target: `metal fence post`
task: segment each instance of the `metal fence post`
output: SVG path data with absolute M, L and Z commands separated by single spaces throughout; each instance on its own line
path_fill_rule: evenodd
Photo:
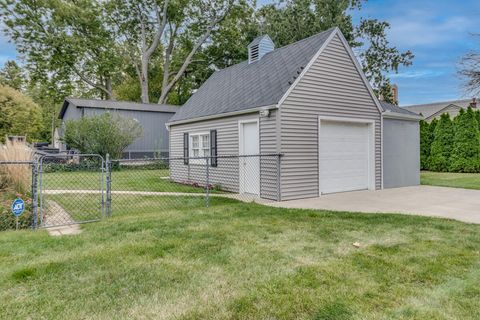
M 210 158 L 208 157 L 206 157 L 206 192 L 205 203 L 206 207 L 209 207 L 209 194 L 210 190 L 209 175 L 209 162 Z
M 32 186 L 31 184 L 32 190 L 31 189 L 32 194 L 32 205 L 33 223 L 32 228 L 35 229 L 38 227 L 38 159 L 34 159 L 32 163 Z
M 111 216 L 111 175 L 112 167 L 109 154 L 107 154 L 106 157 L 105 167 L 106 169 L 106 209 L 105 207 L 106 212 L 106 216 L 109 217 Z
M 281 154 L 278 154 L 277 157 L 277 201 L 281 201 L 281 168 L 280 170 L 281 164 Z

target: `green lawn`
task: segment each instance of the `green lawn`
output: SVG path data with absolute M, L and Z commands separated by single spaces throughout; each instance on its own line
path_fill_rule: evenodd
M 83 233 L 77 236 L 49 237 L 45 231 L 0 232 L 0 314 L 7 319 L 293 319 L 480 319 L 480 226 L 445 220 L 412 216 L 344 213 L 272 208 L 212 197 L 210 209 L 199 206 L 198 199 L 192 196 L 183 200 L 181 208 L 177 202 L 159 207 L 158 197 L 142 197 L 142 210 L 126 205 L 133 200 L 126 197 L 118 199 L 114 217 L 100 222 L 83 225 Z M 67 195 L 58 200 L 67 210 L 74 210 L 68 203 Z M 351 245 L 358 240 L 360 249 Z M 75 195 L 85 197 L 85 203 L 89 203 L 87 195 Z
M 421 185 L 428 185 L 450 187 L 472 189 L 480 189 L 480 174 L 476 173 L 449 173 L 437 172 L 421 171 Z
M 203 193 L 205 189 L 177 183 L 168 180 L 169 173 L 168 170 L 147 170 L 137 169 L 139 170 L 127 169 L 129 170 L 112 171 L 112 189 L 116 191 L 126 190 L 131 191 L 173 192 Z M 101 182 L 101 173 L 97 172 L 79 171 L 77 172 L 61 172 L 45 173 L 43 177 L 43 189 L 82 190 L 98 190 Z

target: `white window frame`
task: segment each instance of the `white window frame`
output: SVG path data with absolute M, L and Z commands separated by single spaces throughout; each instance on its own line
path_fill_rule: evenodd
M 191 158 L 196 157 L 208 157 L 210 156 L 211 148 L 210 144 L 211 144 L 210 138 L 211 140 L 210 132 L 195 132 L 193 133 L 189 133 L 189 157 Z M 206 165 L 206 159 L 190 159 L 188 163 L 195 164 Z M 194 137 L 198 137 L 198 148 L 194 148 L 193 145 L 193 141 Z M 207 146 L 203 146 L 203 136 L 208 136 L 208 141 Z M 194 149 L 198 149 L 198 155 L 194 155 Z

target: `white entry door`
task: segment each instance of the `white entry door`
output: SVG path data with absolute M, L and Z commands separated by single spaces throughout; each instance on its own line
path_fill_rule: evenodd
M 260 163 L 258 155 L 259 155 L 259 134 L 258 121 L 252 122 L 240 122 L 239 131 L 239 147 L 240 155 L 246 157 L 239 157 L 239 167 L 240 193 L 245 193 L 259 195 L 260 191 Z M 249 156 L 250 155 L 256 155 L 254 156 Z
M 368 189 L 371 181 L 369 168 L 372 156 L 372 151 L 370 139 L 370 125 L 366 123 L 326 121 L 320 121 L 319 148 L 319 185 L 321 194 Z

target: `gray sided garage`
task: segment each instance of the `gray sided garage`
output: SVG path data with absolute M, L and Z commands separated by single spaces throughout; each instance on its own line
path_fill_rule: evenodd
M 382 107 L 386 110 L 383 114 L 383 166 L 384 170 L 383 179 L 383 188 L 390 188 L 419 185 L 420 183 L 420 141 L 419 122 L 421 117 L 406 110 L 381 101 Z
M 250 167 L 249 174 L 242 174 L 242 166 L 233 167 L 221 159 L 209 172 L 212 178 L 229 191 L 243 193 L 274 200 L 291 200 L 316 197 L 332 193 L 361 190 L 379 190 L 385 187 L 415 185 L 419 182 L 418 157 L 418 122 L 421 117 L 399 107 L 383 103 L 377 99 L 352 51 L 340 30 L 334 28 L 276 50 L 267 35 L 254 40 L 248 48 L 249 52 L 265 52 L 254 60 L 249 60 L 215 72 L 190 98 L 169 121 L 170 155 L 174 157 L 215 157 L 225 155 L 255 155 L 282 154 L 279 162 L 271 167 L 256 163 Z M 189 172 L 197 164 L 186 161 L 170 169 L 171 178 L 175 181 L 185 181 L 184 172 Z M 190 177 L 188 182 L 198 182 Z

